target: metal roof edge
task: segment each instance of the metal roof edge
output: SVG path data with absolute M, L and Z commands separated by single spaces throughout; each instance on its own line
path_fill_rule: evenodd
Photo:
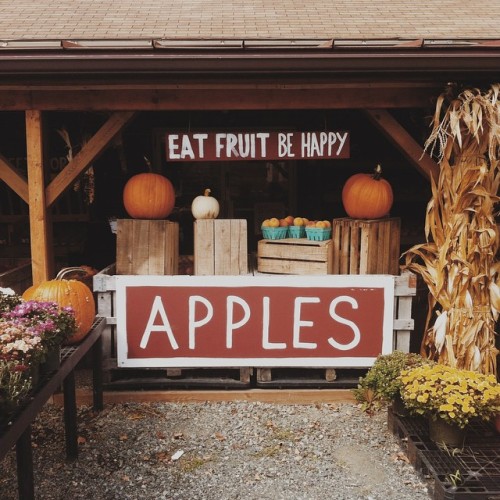
M 126 51 L 151 50 L 168 51 L 187 50 L 191 51 L 202 50 L 273 50 L 347 50 L 412 50 L 421 48 L 434 49 L 456 49 L 495 48 L 500 47 L 500 39 L 420 38 L 365 39 L 361 38 L 250 38 L 234 37 L 236 38 L 173 38 L 115 39 L 111 38 L 95 39 L 76 38 L 72 39 L 9 39 L 0 40 L 0 51 L 79 51 Z
M 333 39 L 303 40 L 301 45 L 288 46 L 282 39 L 276 46 L 260 40 L 253 46 L 247 41 L 239 43 L 241 39 L 233 39 L 221 48 L 218 41 L 208 40 L 204 46 L 182 45 L 186 42 L 177 40 L 180 45 L 158 48 L 158 41 L 138 44 L 130 40 L 120 48 L 114 45 L 99 46 L 94 44 L 84 47 L 75 48 L 74 43 L 61 42 L 61 46 L 57 49 L 55 44 L 43 49 L 28 49 L 26 44 L 23 49 L 0 50 L 0 76 L 67 75 L 75 78 L 81 75 L 130 75 L 179 75 L 268 74 L 337 74 L 344 73 L 364 75 L 369 73 L 390 74 L 398 73 L 430 75 L 445 72 L 469 74 L 478 72 L 491 74 L 492 79 L 500 78 L 500 42 L 494 45 L 490 39 L 487 44 L 462 45 L 450 44 L 443 40 L 438 44 L 431 44 L 424 41 L 400 41 L 401 45 L 365 46 L 350 45 L 340 48 Z

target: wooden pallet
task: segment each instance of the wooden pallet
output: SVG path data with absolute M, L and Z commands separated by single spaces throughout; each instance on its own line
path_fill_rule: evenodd
M 141 389 L 147 390 L 177 388 L 250 388 L 252 380 L 253 369 L 248 367 L 233 368 L 229 367 L 221 368 L 168 368 L 164 369 L 152 368 L 119 368 L 115 358 L 108 358 L 103 369 L 105 389 L 116 390 L 124 389 L 128 390 Z
M 412 300 L 416 293 L 417 282 L 416 277 L 413 273 L 406 273 L 395 277 L 394 300 L 393 337 L 393 350 L 398 350 L 409 353 L 410 343 L 410 335 L 415 326 L 411 315 L 412 311 Z M 107 325 L 103 335 L 103 355 L 106 360 L 116 358 L 116 342 L 115 333 L 116 317 L 115 313 L 116 309 L 116 278 L 114 264 L 94 275 L 94 290 L 97 295 L 98 315 L 106 317 Z M 277 382 L 278 368 L 272 368 L 271 381 L 265 382 L 269 372 L 261 371 L 257 373 L 258 384 L 272 384 L 284 387 L 286 386 Z M 334 372 L 327 372 L 325 367 L 320 377 L 316 375 L 313 381 L 315 386 L 319 385 L 318 379 L 325 384 L 335 385 L 340 383 L 340 377 L 330 382 Z M 311 370 L 306 377 L 293 377 L 287 381 L 287 386 L 302 386 L 305 379 L 313 379 Z M 130 370 L 127 368 L 116 368 L 116 360 L 113 369 L 118 370 Z M 238 374 L 237 379 L 240 384 L 240 379 L 245 380 L 243 375 Z M 109 370 L 111 365 L 108 365 L 108 382 L 110 374 Z M 161 377 L 166 377 L 165 368 Z M 253 367 L 259 370 L 266 370 L 259 367 Z
M 312 368 L 256 368 L 256 386 L 264 388 L 319 388 L 323 387 L 338 388 L 355 388 L 359 381 L 359 377 L 366 374 L 366 370 L 360 369 L 345 369 L 323 368 L 318 367 Z
M 279 240 L 261 240 L 258 242 L 257 263 L 258 272 L 267 273 L 309 275 L 332 274 L 332 240 L 318 241 L 313 241 L 306 238 L 286 238 Z

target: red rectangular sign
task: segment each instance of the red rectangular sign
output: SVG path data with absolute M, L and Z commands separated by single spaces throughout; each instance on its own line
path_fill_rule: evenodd
M 239 366 L 370 366 L 379 354 L 391 352 L 393 331 L 392 318 L 394 280 L 393 276 L 356 275 L 330 275 L 320 276 L 116 276 L 117 305 L 118 359 L 120 366 L 128 367 Z
M 192 133 L 170 132 L 166 134 L 166 161 L 226 161 L 271 160 L 326 159 L 344 159 L 350 157 L 349 144 L 349 132 L 343 131 L 275 132 L 250 132 L 198 132 Z

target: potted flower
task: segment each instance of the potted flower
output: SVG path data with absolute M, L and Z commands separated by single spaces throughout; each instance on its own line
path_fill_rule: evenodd
M 487 421 L 493 419 L 500 410 L 500 386 L 494 375 L 486 375 L 471 371 L 463 370 L 440 364 L 424 365 L 407 370 L 403 370 L 400 377 L 401 383 L 401 395 L 404 402 L 411 414 L 423 416 L 429 418 L 429 431 L 431 440 L 457 446 L 463 445 L 464 431 L 471 420 L 478 419 Z M 455 433 L 454 438 L 441 435 L 441 431 Z
M 22 399 L 38 382 L 39 369 L 45 367 L 46 372 L 56 369 L 60 361 L 59 352 L 61 344 L 76 331 L 76 324 L 74 312 L 70 307 L 60 308 L 55 302 L 24 301 L 10 289 L 0 289 L 0 407 L 5 415 L 9 409 L 18 404 Z M 55 361 L 57 365 L 49 365 L 50 353 L 55 351 L 57 355 Z
M 10 311 L 14 307 L 22 302 L 22 298 L 11 289 L 9 288 L 0 288 L 0 314 Z
M 1 406 L 17 404 L 22 397 L 37 383 L 38 373 L 38 366 L 45 353 L 40 337 L 32 335 L 25 326 L 12 323 L 8 321 L 0 321 L 0 370 L 1 374 L 0 387 L 0 400 Z
M 393 410 L 398 414 L 403 414 L 404 412 L 400 396 L 401 381 L 399 377 L 403 369 L 421 365 L 424 363 L 432 363 L 418 354 L 414 353 L 407 353 L 400 351 L 395 351 L 386 355 L 379 355 L 372 366 L 364 377 L 360 377 L 358 385 L 353 391 L 356 400 L 362 404 L 364 410 L 372 410 L 377 407 L 387 404 L 393 403 Z
M 71 307 L 60 308 L 55 302 L 44 302 L 31 300 L 29 301 L 23 301 L 15 306 L 10 310 L 2 314 L 2 319 L 16 325 L 24 327 L 30 334 L 41 339 L 42 346 L 46 355 L 44 361 L 52 361 L 49 365 L 45 367 L 49 372 L 57 368 L 59 363 L 59 354 L 60 348 L 64 341 L 72 335 L 76 330 L 76 323 L 74 311 Z M 56 359 L 50 360 L 51 353 Z
M 15 407 L 28 393 L 32 386 L 32 380 L 28 375 L 28 366 L 19 361 L 6 361 L 0 359 L 0 415 L 9 415 Z

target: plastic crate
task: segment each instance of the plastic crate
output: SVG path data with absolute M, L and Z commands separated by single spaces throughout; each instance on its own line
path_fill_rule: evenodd
M 306 227 L 305 232 L 308 239 L 314 241 L 323 241 L 331 239 L 332 232 L 332 228 L 312 228 Z
M 277 240 L 284 239 L 288 237 L 288 227 L 265 227 L 261 227 L 263 238 L 271 240 Z

